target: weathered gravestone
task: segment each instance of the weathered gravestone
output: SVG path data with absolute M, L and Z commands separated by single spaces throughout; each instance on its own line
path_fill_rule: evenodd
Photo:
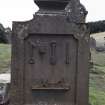
M 88 67 L 89 45 L 89 31 L 85 23 L 86 9 L 80 4 L 79 0 L 34 0 L 39 7 L 39 11 L 35 14 L 33 19 L 29 21 L 25 22 L 13 22 L 12 48 L 12 75 L 11 86 L 10 101 L 10 105 L 88 105 Z

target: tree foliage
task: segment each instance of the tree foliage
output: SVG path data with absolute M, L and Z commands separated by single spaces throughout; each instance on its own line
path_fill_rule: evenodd
M 8 40 L 7 35 L 10 34 L 11 30 L 12 29 L 8 28 L 9 30 L 10 31 L 5 31 L 8 29 L 3 27 L 5 26 L 3 26 L 0 22 L 0 43 L 8 43 Z
M 100 21 L 92 22 L 87 23 L 88 27 L 90 28 L 90 33 L 93 34 L 94 33 L 105 32 L 105 19 L 104 21 Z

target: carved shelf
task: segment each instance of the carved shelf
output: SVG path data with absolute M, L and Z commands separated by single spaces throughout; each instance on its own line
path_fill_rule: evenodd
M 33 85 L 32 90 L 35 91 L 59 91 L 57 92 L 62 91 L 67 91 L 71 89 L 68 87 L 34 87 Z

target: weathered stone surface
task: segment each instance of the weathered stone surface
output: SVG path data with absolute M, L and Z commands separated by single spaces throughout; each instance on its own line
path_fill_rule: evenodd
M 39 11 L 35 14 L 33 19 L 29 21 L 25 22 L 13 22 L 12 49 L 12 72 L 11 95 L 11 99 L 10 105 L 65 105 L 88 105 L 88 66 L 89 44 L 89 32 L 88 28 L 85 24 L 85 20 L 86 12 L 85 8 L 80 4 L 79 0 L 61 0 L 63 1 L 57 0 L 35 0 L 39 7 L 40 7 Z M 59 4 L 61 7 L 54 6 L 50 7 L 48 5 L 49 3 Z M 64 7 L 63 3 L 67 3 Z
M 69 0 L 34 0 L 34 2 L 38 5 L 40 9 L 44 9 L 51 10 L 49 9 L 54 10 L 58 10 L 56 9 L 61 10 L 59 9 L 63 10 L 64 10 L 64 9 L 67 5 L 69 2 Z

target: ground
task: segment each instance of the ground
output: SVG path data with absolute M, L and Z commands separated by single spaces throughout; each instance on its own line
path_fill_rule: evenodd
M 94 63 L 93 68 L 90 69 L 90 93 L 89 91 L 90 95 L 90 103 L 93 105 L 105 105 L 105 52 L 96 52 L 95 50 L 91 50 L 92 55 L 92 59 L 93 63 Z
M 90 86 L 89 90 L 91 91 L 89 91 L 90 99 L 89 97 L 91 105 L 105 105 L 105 52 L 96 52 L 95 50 L 91 50 L 92 54 L 92 58 L 93 64 L 94 62 L 93 68 L 90 69 Z M 11 53 L 11 46 L 9 45 L 4 44 L 0 44 L 0 73 L 3 73 L 9 71 L 10 67 Z
M 6 44 L 0 44 L 0 73 L 2 73 L 6 72 L 10 70 L 10 66 L 11 54 L 11 46 Z

